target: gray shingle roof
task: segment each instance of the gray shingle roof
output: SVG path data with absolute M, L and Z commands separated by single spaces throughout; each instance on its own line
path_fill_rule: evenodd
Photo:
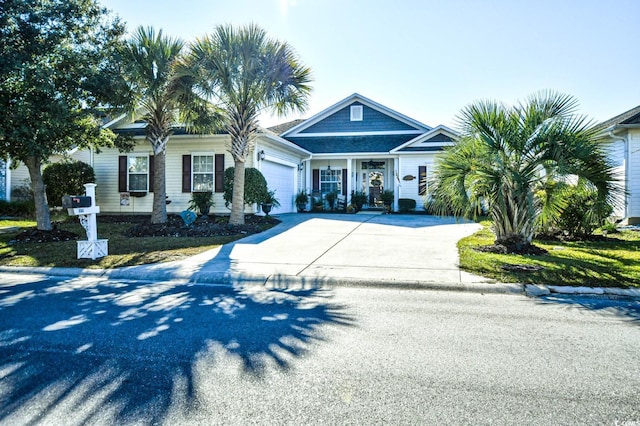
M 636 107 L 629 110 L 610 119 L 600 123 L 596 127 L 597 129 L 602 130 L 615 125 L 626 124 L 640 124 L 640 105 Z
M 268 128 L 267 130 L 268 130 L 276 134 L 276 135 L 280 135 L 285 132 L 294 127 L 307 120 L 303 119 L 297 119 L 292 121 L 273 126 Z

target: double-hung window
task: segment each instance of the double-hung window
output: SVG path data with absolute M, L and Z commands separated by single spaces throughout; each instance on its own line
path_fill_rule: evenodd
M 320 169 L 320 190 L 322 194 L 326 194 L 332 192 L 336 192 L 340 193 L 342 189 L 342 169 Z
M 128 191 L 133 192 L 147 192 L 149 187 L 149 157 L 146 155 L 131 155 L 127 157 L 128 165 L 127 169 L 128 177 Z
M 192 157 L 192 192 L 197 192 L 214 191 L 214 154 L 194 154 Z

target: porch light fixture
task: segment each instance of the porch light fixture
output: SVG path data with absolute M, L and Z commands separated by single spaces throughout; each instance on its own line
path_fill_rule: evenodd
M 328 162 L 327 171 L 330 171 L 331 170 L 330 163 L 331 162 Z
M 261 150 L 258 154 L 259 161 L 260 159 L 261 161 L 265 159 L 265 154 L 264 150 Z
M 298 170 L 301 171 L 304 169 L 304 163 L 302 162 L 301 161 L 298 165 Z

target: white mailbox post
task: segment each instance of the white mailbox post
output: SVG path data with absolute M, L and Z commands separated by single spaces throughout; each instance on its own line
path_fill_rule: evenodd
M 87 237 L 87 241 L 77 241 L 77 258 L 89 258 L 94 260 L 101 257 L 107 256 L 108 252 L 108 239 L 97 239 L 97 231 L 96 214 L 100 212 L 100 208 L 95 203 L 95 190 L 96 184 L 92 183 L 84 184 L 85 188 L 85 197 L 76 197 L 79 199 L 87 197 L 90 198 L 90 206 L 76 207 L 68 208 L 69 215 L 74 215 L 79 217 L 81 224 L 86 231 Z

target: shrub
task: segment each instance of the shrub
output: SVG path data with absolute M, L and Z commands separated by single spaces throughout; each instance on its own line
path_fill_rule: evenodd
M 268 196 L 267 184 L 266 180 L 261 172 L 254 168 L 245 168 L 244 202 L 248 205 L 260 203 Z M 231 204 L 232 201 L 234 177 L 235 168 L 233 167 L 225 169 L 224 192 L 223 197 L 227 206 Z
M 351 203 L 355 206 L 357 211 L 361 210 L 364 204 L 368 203 L 368 198 L 366 194 L 364 192 L 360 191 L 353 191 L 351 195 Z
M 21 185 L 13 187 L 11 191 L 11 201 L 33 201 L 34 199 L 33 193 L 31 189 L 30 182 L 26 179 Z
M 35 213 L 35 205 L 33 200 L 27 201 L 12 201 L 0 200 L 0 216 L 17 217 L 32 217 Z
M 416 202 L 414 199 L 400 198 L 398 201 L 398 207 L 400 212 L 406 212 L 410 211 L 415 210 L 416 206 Z
M 208 215 L 211 207 L 214 205 L 213 197 L 213 193 L 210 191 L 205 191 L 201 192 L 193 192 L 191 200 L 190 200 L 188 209 L 192 211 L 198 211 L 202 215 Z
M 45 168 L 42 175 L 43 180 L 46 186 L 47 203 L 51 206 L 62 206 L 62 197 L 65 195 L 80 195 L 85 193 L 85 189 L 84 184 L 95 182 L 95 174 L 93 169 L 89 164 L 79 161 L 66 161 L 64 162 L 52 163 Z
M 325 198 L 328 204 L 330 209 L 332 210 L 335 208 L 335 204 L 338 194 L 337 190 L 332 192 L 330 192 L 325 195 Z
M 618 233 L 619 231 L 617 227 L 617 224 L 614 222 L 607 221 L 600 227 L 604 235 L 604 233 L 611 234 Z
M 562 211 L 556 221 L 556 225 L 563 234 L 570 238 L 583 238 L 589 235 L 602 224 L 605 218 L 612 214 L 613 209 L 609 204 L 603 207 L 597 205 L 597 191 L 593 188 L 578 186 L 573 186 L 566 191 L 566 206 Z

